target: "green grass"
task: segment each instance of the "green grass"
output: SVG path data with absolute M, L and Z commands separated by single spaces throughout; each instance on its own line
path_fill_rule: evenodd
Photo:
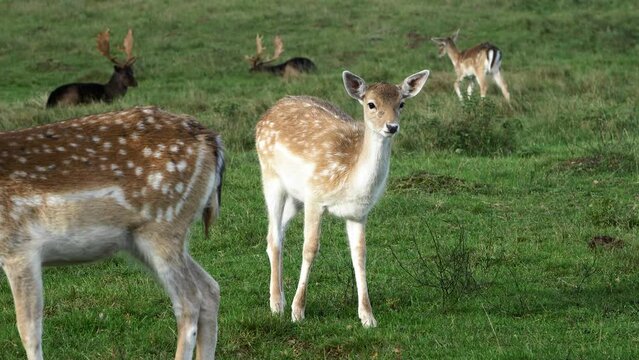
M 0 1 L 0 69 L 0 130 L 14 129 L 140 104 L 155 104 L 171 111 L 191 114 L 223 135 L 229 156 L 222 215 L 209 242 L 203 238 L 200 227 L 193 227 L 190 252 L 220 282 L 222 293 L 218 355 L 221 359 L 315 358 L 461 358 L 466 359 L 557 358 L 582 359 L 639 357 L 639 122 L 637 57 L 639 53 L 639 6 L 633 1 L 410 1 L 345 3 L 341 1 L 267 3 L 255 1 L 90 1 Z M 379 328 L 363 330 L 357 317 L 355 293 L 343 222 L 328 216 L 323 222 L 321 250 L 311 274 L 305 322 L 291 324 L 289 308 L 284 318 L 271 317 L 268 305 L 269 266 L 265 250 L 266 220 L 253 137 L 253 126 L 263 111 L 285 94 L 303 94 L 324 97 L 359 119 L 361 107 L 346 95 L 339 75 L 345 68 L 371 81 L 397 82 L 426 67 L 432 74 L 422 93 L 408 101 L 395 142 L 388 191 L 370 214 L 367 232 L 369 290 Z M 171 359 L 175 345 L 175 323 L 168 298 L 140 266 L 124 256 L 91 265 L 46 269 L 45 274 L 44 352 L 49 359 Z M 95 49 L 95 35 L 108 26 L 118 42 L 128 27 L 134 28 L 138 86 L 115 104 L 44 110 L 47 94 L 57 86 L 72 81 L 107 81 L 111 66 Z M 504 51 L 503 71 L 514 101 L 508 107 L 493 84 L 486 102 L 462 106 L 453 93 L 453 69 L 448 59 L 439 59 L 429 37 L 447 35 L 461 26 L 460 47 L 490 40 Z M 446 252 L 464 235 L 477 288 L 447 303 L 438 288 L 421 285 L 402 269 L 402 265 L 420 274 L 437 256 L 432 235 Z M 286 56 L 308 56 L 318 64 L 318 73 L 289 81 L 249 72 L 243 56 L 254 52 L 254 36 L 262 32 L 269 49 L 274 34 L 283 35 Z M 7 280 L 0 279 L 0 359 L 25 358 L 14 322 L 13 304 Z M 288 302 L 292 300 L 301 264 L 302 222 L 298 217 L 290 227 L 284 253 L 284 283 Z M 588 241 L 599 234 L 623 240 L 623 248 L 590 250 Z M 411 44 L 410 32 L 418 33 L 424 41 Z

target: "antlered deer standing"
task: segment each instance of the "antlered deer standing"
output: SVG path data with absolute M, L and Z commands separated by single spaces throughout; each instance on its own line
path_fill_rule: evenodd
M 399 130 L 399 116 L 405 100 L 418 94 L 428 78 L 429 71 L 425 70 L 407 77 L 399 86 L 386 83 L 366 84 L 363 79 L 347 71 L 343 71 L 343 80 L 347 93 L 363 105 L 364 123 L 356 122 L 347 114 L 324 100 L 305 96 L 286 97 L 280 100 L 263 115 L 256 126 L 256 144 L 261 168 L 263 187 L 269 218 L 267 251 L 271 267 L 270 290 L 270 306 L 273 313 L 283 313 L 285 305 L 282 281 L 282 246 L 287 224 L 302 207 L 304 211 L 304 234 L 303 259 L 298 287 L 292 305 L 292 321 L 301 321 L 304 317 L 306 290 L 310 269 L 319 247 L 320 220 L 324 210 L 345 219 L 358 293 L 358 314 L 364 327 L 376 326 L 368 295 L 365 265 L 366 258 L 365 227 L 368 213 L 384 192 L 388 174 L 392 136 Z
M 218 284 L 188 255 L 186 241 L 190 225 L 200 213 L 204 217 L 205 231 L 219 210 L 224 160 L 221 138 L 214 132 L 206 129 L 190 116 L 170 114 L 154 107 L 138 107 L 127 110 L 107 113 L 21 130 L 0 133 L 0 264 L 7 276 L 14 298 L 18 330 L 29 359 L 42 359 L 41 343 L 43 307 L 42 266 L 85 262 L 107 257 L 120 250 L 127 251 L 151 269 L 171 299 L 178 326 L 178 342 L 175 359 L 190 359 L 197 343 L 197 359 L 213 359 L 217 340 Z
M 310 59 L 302 57 L 294 57 L 280 64 L 274 65 L 269 64 L 279 58 L 283 51 L 283 41 L 279 35 L 275 37 L 274 42 L 275 47 L 273 56 L 268 58 L 264 58 L 264 51 L 265 49 L 262 44 L 262 37 L 258 34 L 256 37 L 256 55 L 252 56 L 245 56 L 245 58 L 251 65 L 250 72 L 265 72 L 280 76 L 287 78 L 297 76 L 302 73 L 307 73 L 316 69 L 315 65 Z
M 129 30 L 123 42 L 123 50 L 127 58 L 124 62 L 118 60 L 110 54 L 110 40 L 109 29 L 98 34 L 97 39 L 97 47 L 100 53 L 108 59 L 114 64 L 114 71 L 108 83 L 104 84 L 90 83 L 74 83 L 63 85 L 55 89 L 50 95 L 47 102 L 48 108 L 60 105 L 72 105 L 83 104 L 102 101 L 110 104 L 113 100 L 126 94 L 128 87 L 137 87 L 137 82 L 134 76 L 133 67 L 136 58 L 132 56 L 133 40 L 132 29 Z
M 489 43 L 483 43 L 466 50 L 460 51 L 456 48 L 456 43 L 459 33 L 458 29 L 454 34 L 449 37 L 437 38 L 430 39 L 438 45 L 439 55 L 441 57 L 447 54 L 455 68 L 456 78 L 454 85 L 455 92 L 462 101 L 463 99 L 460 88 L 461 81 L 466 77 L 473 76 L 479 84 L 480 90 L 480 94 L 482 98 L 486 96 L 488 86 L 486 76 L 492 74 L 493 78 L 507 101 L 510 101 L 510 96 L 507 85 L 502 76 L 500 70 L 502 56 L 502 52 L 495 46 Z M 469 97 L 472 93 L 473 85 L 472 81 L 468 86 L 467 91 Z

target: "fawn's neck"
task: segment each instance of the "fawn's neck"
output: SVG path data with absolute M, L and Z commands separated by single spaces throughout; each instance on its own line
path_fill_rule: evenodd
M 447 54 L 453 65 L 453 66 L 457 67 L 460 62 L 461 58 L 461 53 L 458 49 L 454 43 L 453 44 L 449 44 L 446 46 L 446 50 Z
M 374 193 L 383 190 L 389 170 L 391 145 L 391 138 L 383 136 L 372 130 L 366 126 L 364 135 L 359 155 L 351 174 L 351 178 L 354 186 L 358 189 L 369 191 Z

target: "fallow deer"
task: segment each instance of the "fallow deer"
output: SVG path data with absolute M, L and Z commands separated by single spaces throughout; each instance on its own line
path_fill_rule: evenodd
M 256 54 L 252 56 L 245 56 L 245 58 L 251 65 L 250 72 L 264 72 L 287 78 L 298 76 L 302 73 L 308 73 L 315 70 L 316 68 L 315 64 L 309 59 L 304 57 L 294 57 L 280 64 L 274 65 L 269 64 L 279 58 L 284 50 L 283 45 L 283 41 L 279 35 L 274 38 L 274 53 L 272 57 L 265 57 L 264 53 L 265 49 L 262 44 L 262 37 L 258 34 L 256 37 Z
M 72 105 L 83 104 L 102 101 L 110 104 L 113 100 L 126 94 L 128 87 L 137 87 L 137 82 L 134 76 L 133 67 L 136 58 L 132 56 L 133 42 L 133 36 L 131 28 L 123 40 L 123 50 L 126 56 L 126 60 L 121 62 L 110 54 L 110 35 L 108 29 L 103 32 L 99 33 L 97 37 L 97 47 L 100 53 L 114 64 L 114 71 L 110 79 L 106 84 L 90 83 L 74 83 L 63 85 L 57 88 L 50 94 L 46 106 L 49 108 L 61 105 Z
M 304 318 L 306 294 L 310 268 L 319 249 L 320 220 L 323 213 L 327 211 L 345 220 L 358 294 L 358 314 L 364 327 L 376 327 L 368 294 L 365 268 L 366 256 L 365 229 L 368 214 L 383 193 L 388 175 L 392 136 L 398 132 L 400 113 L 405 100 L 418 94 L 428 78 L 429 70 L 424 70 L 408 77 L 399 85 L 384 83 L 366 84 L 363 79 L 347 71 L 342 74 L 344 85 L 348 94 L 363 105 L 364 122 L 355 122 L 350 116 L 331 104 L 318 98 L 305 96 L 292 96 L 281 99 L 262 116 L 256 127 L 256 144 L 262 175 L 263 188 L 268 214 L 267 252 L 270 262 L 270 308 L 275 315 L 284 312 L 285 302 L 282 280 L 282 246 L 287 224 L 300 209 L 304 209 L 304 232 L 303 259 L 298 286 L 292 305 L 292 321 L 299 321 Z
M 28 359 L 42 359 L 42 329 L 43 305 L 42 267 L 91 261 L 108 257 L 121 250 L 131 254 L 152 270 L 171 299 L 178 326 L 177 359 L 191 359 L 195 346 L 198 359 L 214 359 L 217 338 L 217 318 L 219 302 L 219 288 L 216 282 L 188 253 L 186 244 L 190 225 L 200 213 L 204 218 L 205 234 L 219 210 L 224 162 L 223 150 L 220 136 L 186 115 L 174 115 L 153 107 L 137 107 L 132 109 L 89 116 L 27 129 L 0 133 L 0 263 L 9 281 L 15 304 L 17 325 Z
M 490 43 L 486 42 L 460 52 L 456 46 L 456 42 L 459 34 L 459 29 L 449 37 L 435 38 L 430 39 L 438 45 L 439 58 L 447 54 L 455 68 L 456 78 L 454 85 L 454 89 L 460 100 L 464 100 L 460 88 L 461 81 L 467 77 L 474 77 L 479 84 L 481 98 L 485 97 L 488 89 L 486 76 L 492 74 L 493 78 L 507 101 L 510 101 L 510 96 L 507 85 L 502 76 L 500 71 L 502 56 L 502 52 L 497 47 Z M 472 80 L 467 89 L 467 93 L 470 98 L 473 88 Z

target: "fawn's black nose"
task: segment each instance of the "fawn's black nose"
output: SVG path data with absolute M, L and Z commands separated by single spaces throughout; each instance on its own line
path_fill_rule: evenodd
M 387 131 L 392 134 L 396 133 L 399 127 L 399 125 L 397 124 L 386 124 Z

